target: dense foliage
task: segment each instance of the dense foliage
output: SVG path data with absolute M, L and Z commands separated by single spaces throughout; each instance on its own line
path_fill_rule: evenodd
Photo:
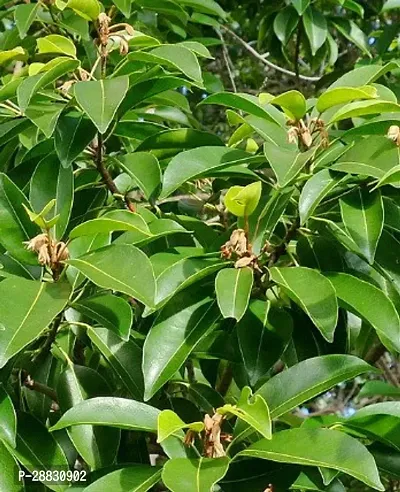
M 25 3 L 0 0 L 0 267 L 0 491 L 65 491 L 281 492 L 288 491 L 399 490 L 400 470 L 400 375 L 396 363 L 400 347 L 400 107 L 397 96 L 400 68 L 397 62 L 400 2 L 277 0 L 271 2 L 195 0 L 51 0 Z

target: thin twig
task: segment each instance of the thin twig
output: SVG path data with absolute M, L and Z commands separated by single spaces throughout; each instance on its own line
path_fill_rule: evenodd
M 22 381 L 23 386 L 27 388 L 32 391 L 38 392 L 47 396 L 53 401 L 57 403 L 58 402 L 58 398 L 55 390 L 47 386 L 32 379 L 30 375 L 23 371 L 22 378 L 23 376 L 23 383 Z
M 237 88 L 235 80 L 235 76 L 231 68 L 233 65 L 232 61 L 229 54 L 225 41 L 221 32 L 219 29 L 216 29 L 217 34 L 219 37 L 221 41 L 222 45 L 222 52 L 224 60 L 233 90 L 236 94 Z
M 255 57 L 267 66 L 275 70 L 290 76 L 296 77 L 296 73 L 281 67 L 273 63 L 267 59 L 259 53 L 249 44 L 234 32 L 225 26 L 220 27 L 227 32 L 237 41 L 248 51 Z M 299 79 L 304 80 L 310 82 L 316 82 L 320 80 L 320 77 L 310 76 L 306 76 L 299 73 Z

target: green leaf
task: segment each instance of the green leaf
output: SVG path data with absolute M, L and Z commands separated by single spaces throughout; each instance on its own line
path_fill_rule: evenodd
M 370 56 L 368 38 L 365 33 L 361 30 L 355 22 L 351 20 L 345 19 L 336 18 L 332 24 L 338 31 L 340 33 L 352 43 L 356 45 L 361 51 Z
M 45 217 L 48 221 L 59 215 L 57 222 L 54 227 L 54 234 L 56 239 L 61 239 L 68 225 L 73 203 L 74 193 L 73 187 L 74 185 L 72 168 L 63 168 L 56 156 L 51 155 L 40 161 L 32 177 L 30 189 L 30 198 L 33 210 L 39 213 L 51 200 L 55 200 L 55 206 L 52 212 Z
M 225 206 L 230 212 L 239 217 L 250 216 L 256 209 L 261 196 L 262 187 L 261 182 L 255 182 L 244 187 L 240 186 L 234 186 L 229 189 L 224 198 Z
M 132 231 L 138 233 L 140 239 L 144 239 L 149 237 L 152 235 L 144 219 L 139 214 L 131 212 L 127 210 L 119 210 L 117 211 L 113 211 L 98 218 L 81 223 L 72 230 L 69 235 L 70 239 L 71 239 L 83 236 L 89 236 L 100 233 L 102 234 L 117 231 Z
M 67 37 L 56 34 L 53 34 L 37 39 L 38 54 L 59 54 L 69 56 L 76 59 L 76 48 L 73 42 Z
M 100 3 L 96 0 L 68 0 L 67 6 L 73 10 L 80 16 L 89 21 L 91 20 L 93 21 L 97 19 L 101 11 Z
M 371 284 L 351 275 L 343 273 L 326 274 L 335 289 L 340 303 L 347 309 L 361 317 L 373 326 L 384 345 L 388 346 L 390 350 L 400 351 L 400 318 L 391 300 L 385 295 L 383 291 Z M 380 309 L 375 309 L 378 304 Z
M 145 492 L 149 490 L 159 482 L 161 475 L 161 469 L 160 467 L 141 464 L 132 464 L 127 467 L 113 471 L 103 476 L 85 488 L 85 492 L 104 492 L 104 490 L 115 490 L 121 492 Z
M 328 342 L 332 342 L 338 318 L 338 308 L 335 290 L 330 282 L 326 282 L 327 279 L 317 271 L 303 267 L 284 267 L 282 268 L 274 267 L 270 269 L 270 278 L 283 288 L 290 298 L 306 312 L 323 336 Z
M 159 132 L 146 138 L 139 146 L 136 150 L 141 151 L 152 150 L 157 152 L 156 153 L 177 151 L 179 149 L 185 150 L 202 146 L 222 146 L 224 145 L 221 139 L 215 134 L 194 129 L 188 128 L 183 129 L 173 129 Z
M 369 190 L 358 188 L 352 193 L 339 200 L 342 219 L 348 233 L 358 247 L 361 252 L 371 265 L 374 261 L 375 252 L 383 229 L 384 214 L 382 198 L 379 191 L 369 192 Z
M 238 344 L 245 368 L 248 375 L 250 384 L 254 387 L 263 376 L 264 378 L 275 362 L 277 362 L 290 341 L 293 330 L 293 322 L 289 313 L 283 309 L 271 305 L 269 301 L 263 301 L 258 299 L 251 302 L 249 308 L 240 322 L 237 327 Z
M 83 113 L 72 112 L 61 116 L 55 130 L 55 149 L 63 167 L 69 167 L 74 161 L 95 137 L 96 129 L 90 120 L 86 118 Z
M 122 76 L 117 78 L 94 81 L 77 82 L 74 86 L 74 94 L 78 103 L 94 124 L 100 133 L 104 134 L 107 130 L 113 119 L 129 88 L 129 80 L 128 76 Z
M 273 98 L 269 103 L 282 107 L 287 115 L 292 119 L 299 120 L 303 118 L 306 113 L 307 109 L 307 105 L 306 101 L 304 97 L 300 92 L 295 90 L 291 90 Z
M 130 53 L 127 58 L 131 61 L 141 61 L 156 64 L 165 65 L 179 71 L 198 84 L 202 86 L 202 78 L 200 66 L 196 56 L 188 49 L 183 46 L 177 45 L 163 45 L 155 48 L 148 52 L 140 52 Z
M 0 388 L 0 442 L 2 441 L 15 449 L 16 443 L 16 426 L 17 426 L 15 410 L 11 399 L 5 390 L 1 385 Z
M 129 295 L 151 307 L 154 305 L 155 291 L 155 282 L 153 270 L 150 262 L 148 258 L 142 251 L 131 245 L 111 245 L 96 251 L 88 253 L 76 259 L 69 259 L 68 264 L 76 268 L 93 282 L 101 287 L 118 291 Z
M 70 291 L 69 286 L 61 282 L 55 283 L 49 283 L 27 280 L 20 277 L 11 277 L 0 282 L 0 296 L 3 300 L 0 306 L 0 323 L 6 328 L 0 331 L 0 367 L 4 366 L 9 359 L 38 337 L 64 307 L 68 302 Z
M 242 390 L 240 398 L 237 404 L 238 405 L 226 404 L 222 407 L 217 409 L 217 413 L 222 415 L 233 414 L 251 426 L 255 430 L 267 439 L 272 439 L 272 423 L 268 406 L 266 402 L 262 396 L 258 394 L 253 396 L 250 388 L 246 386 Z
M 400 8 L 400 4 L 399 0 L 386 0 L 386 1 L 383 6 L 381 12 L 386 12 L 390 10 Z
M 131 0 L 113 0 L 114 5 L 120 10 L 127 19 L 129 19 L 131 12 L 131 7 L 132 3 Z
M 54 471 L 55 469 L 66 472 L 69 468 L 68 462 L 61 447 L 48 430 L 42 423 L 30 415 L 25 413 L 19 413 L 18 418 L 17 445 L 15 450 L 10 450 L 11 452 L 26 469 L 31 472 L 36 471 Z M 63 492 L 66 486 L 55 480 L 48 481 L 41 480 L 48 488 L 57 492 Z
M 291 0 L 292 5 L 294 6 L 297 11 L 299 15 L 303 15 L 305 11 L 308 7 L 310 3 L 310 0 Z
M 377 88 L 366 85 L 361 87 L 340 87 L 329 89 L 320 96 L 317 101 L 316 108 L 320 114 L 334 106 L 351 102 L 358 99 L 373 99 L 377 97 Z
M 196 459 L 176 458 L 167 461 L 163 468 L 162 475 L 162 479 L 165 485 L 173 492 L 202 492 L 211 491 L 214 485 L 225 476 L 229 466 L 229 458 L 224 457 L 220 458 L 204 458 Z
M 192 8 L 198 12 L 202 12 L 206 14 L 214 15 L 223 18 L 225 18 L 227 14 L 225 12 L 216 1 L 212 0 L 177 0 L 178 4 Z
M 281 42 L 286 45 L 290 40 L 298 24 L 299 20 L 298 13 L 294 9 L 290 7 L 286 7 L 278 13 L 274 20 L 273 28 L 276 35 Z
M 5 444 L 0 440 L 0 461 L 2 465 L 2 472 L 0 476 L 0 489 L 9 492 L 21 492 L 25 490 L 23 483 L 19 478 L 19 473 L 20 469 L 18 463 L 9 451 Z
M 372 373 L 377 370 L 362 360 L 350 355 L 326 355 L 324 356 L 307 359 L 274 376 L 267 382 L 257 390 L 257 394 L 261 394 L 268 403 L 270 410 L 272 419 L 276 418 L 288 412 L 333 387 L 337 384 L 353 378 L 357 376 L 372 371 Z
M 195 422 L 188 424 L 183 421 L 176 413 L 172 411 L 167 409 L 160 412 L 158 416 L 158 428 L 157 432 L 158 436 L 157 441 L 159 443 L 163 441 L 172 435 L 177 433 L 177 432 L 187 428 L 197 433 L 201 432 L 204 428 L 204 422 Z
M 398 184 L 400 180 L 400 165 L 398 165 L 388 171 L 384 175 L 379 181 L 376 187 L 376 188 L 384 186 L 390 184 Z
M 36 17 L 40 3 L 33 3 L 29 4 L 24 4 L 15 6 L 14 15 L 15 22 L 21 39 L 25 38 L 30 28 Z
M 225 147 L 201 147 L 183 152 L 174 157 L 170 162 L 164 174 L 163 181 L 163 188 L 159 198 L 162 199 L 170 195 L 183 184 L 187 181 L 193 179 L 203 176 L 212 176 L 213 171 L 218 170 L 241 163 L 245 163 L 249 161 L 251 155 L 241 150 L 235 150 Z
M 149 153 L 145 152 L 134 152 L 136 153 L 126 154 L 116 159 L 117 164 L 132 178 L 144 194 L 147 200 L 155 197 L 161 184 L 161 171 L 159 163 L 156 157 Z
M 243 93 L 234 93 L 223 92 L 211 95 L 201 102 L 200 105 L 207 104 L 213 104 L 225 106 L 240 110 L 260 118 L 265 119 L 280 126 L 283 126 L 285 122 L 284 116 L 275 108 L 269 105 L 265 106 L 261 105 L 258 99 L 254 96 Z
M 220 271 L 217 275 L 215 281 L 215 289 L 219 308 L 224 318 L 233 318 L 239 321 L 245 313 L 249 302 L 253 283 L 253 272 L 249 267 L 243 268 L 227 268 Z
M 396 398 L 400 397 L 400 388 L 386 382 L 382 381 L 367 381 L 362 387 L 358 395 L 359 398 L 366 398 L 378 396 L 383 396 L 392 398 Z
M 145 400 L 149 399 L 179 370 L 195 347 L 205 336 L 211 332 L 220 315 L 215 302 L 200 296 L 200 292 L 196 292 L 191 289 L 182 292 L 175 296 L 160 312 L 146 338 L 143 351 L 143 369 L 145 384 Z
M 302 153 L 297 150 L 293 150 L 279 147 L 268 142 L 265 142 L 264 147 L 264 153 L 277 178 L 279 187 L 283 188 L 296 178 L 314 153 L 314 148 Z
M 21 60 L 25 59 L 27 55 L 26 54 L 25 50 L 20 46 L 18 46 L 13 49 L 9 50 L 1 51 L 0 54 L 0 66 L 11 62 L 12 61 L 17 60 Z
M 272 440 L 262 439 L 236 455 L 260 458 L 279 462 L 295 464 L 306 466 L 322 466 L 334 469 L 350 475 L 365 483 L 372 488 L 383 491 L 385 490 L 380 480 L 374 459 L 365 446 L 355 439 L 341 432 L 328 429 L 313 429 L 299 428 L 277 432 Z
M 37 258 L 35 254 L 28 251 L 23 243 L 38 234 L 39 230 L 36 225 L 31 222 L 24 208 L 24 205 L 29 208 L 29 203 L 25 196 L 9 178 L 4 174 L 0 174 L 0 242 L 5 249 L 15 258 L 21 262 L 30 264 L 37 265 Z
M 368 100 L 366 101 L 358 101 L 347 104 L 336 112 L 329 121 L 329 125 L 345 119 L 353 118 L 372 114 L 391 113 L 396 113 L 400 112 L 400 105 L 391 101 Z
M 74 308 L 89 318 L 96 321 L 105 328 L 109 329 L 125 341 L 129 340 L 130 329 L 133 321 L 132 309 L 128 303 L 123 298 L 107 294 L 105 295 L 98 295 L 84 299 L 82 299 L 74 303 Z
M 59 57 L 47 63 L 38 74 L 27 78 L 20 84 L 17 90 L 17 98 L 19 107 L 23 113 L 26 111 L 32 98 L 39 90 L 44 88 L 54 82 L 67 73 L 75 70 L 79 66 L 80 61 L 65 57 Z
M 90 339 L 107 361 L 113 370 L 115 375 L 123 386 L 134 399 L 143 400 L 144 385 L 142 372 L 140 368 L 142 360 L 142 351 L 138 344 L 131 338 L 127 341 L 121 341 L 120 337 L 116 336 L 115 334 L 104 328 L 92 328 L 87 330 Z
M 130 430 L 136 430 L 155 433 L 157 430 L 157 421 L 159 410 L 149 405 L 134 400 L 112 397 L 96 397 L 79 403 L 67 411 L 55 425 L 49 429 L 53 431 L 76 425 L 96 425 L 107 426 Z
M 92 469 L 98 469 L 113 464 L 115 460 L 119 445 L 120 438 L 120 434 L 118 430 L 106 427 L 79 426 L 75 426 L 67 430 L 68 435 L 79 454 Z M 66 368 L 59 377 L 57 387 L 57 395 L 61 411 L 64 412 L 89 398 L 98 394 L 106 394 L 109 389 L 105 381 L 99 374 L 89 367 L 75 366 L 69 361 Z
M 325 42 L 327 38 L 328 31 L 327 24 L 326 20 L 323 14 L 319 11 L 310 6 L 304 11 L 303 18 L 303 22 L 306 34 L 310 43 L 311 51 L 314 57 L 316 53 L 322 46 Z
M 302 225 L 304 225 L 327 195 L 343 182 L 347 177 L 342 175 L 333 173 L 328 169 L 323 169 L 315 174 L 307 181 L 300 194 L 299 203 L 300 220 Z
M 14 98 L 17 90 L 17 89 L 22 82 L 24 78 L 17 78 L 13 80 L 12 80 L 5 84 L 0 86 L 0 102 L 2 102 L 8 99 Z
M 64 104 L 58 104 L 48 99 L 37 95 L 32 99 L 30 104 L 25 113 L 27 117 L 33 123 L 42 131 L 47 138 L 51 138 L 53 134 L 59 117 L 64 108 Z

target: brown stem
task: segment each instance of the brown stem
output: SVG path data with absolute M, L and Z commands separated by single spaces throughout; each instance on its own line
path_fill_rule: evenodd
M 276 247 L 272 253 L 268 263 L 268 267 L 272 267 L 286 251 L 287 247 L 291 240 L 295 237 L 300 224 L 298 219 L 293 222 L 293 223 L 287 232 L 285 237 L 281 244 Z
M 302 33 L 301 28 L 301 24 L 300 22 L 297 31 L 297 35 L 294 59 L 294 63 L 296 78 L 297 88 L 299 88 L 300 82 L 300 69 L 299 65 L 300 61 L 300 56 L 301 36 Z
M 220 394 L 224 396 L 227 392 L 228 391 L 232 381 L 233 377 L 233 373 L 231 364 L 227 361 L 226 364 L 223 370 L 220 378 L 218 383 L 216 387 L 216 389 Z
M 30 375 L 26 371 L 22 371 L 23 384 L 22 382 L 23 386 L 29 389 L 45 395 L 49 397 L 53 402 L 58 402 L 58 398 L 55 390 L 47 386 L 32 379 Z
M 32 359 L 32 363 L 36 362 L 41 358 L 47 355 L 47 354 L 50 350 L 52 345 L 54 342 L 59 328 L 61 323 L 62 318 L 62 314 L 60 314 L 54 319 L 52 327 L 47 337 L 45 342 L 41 348 L 39 353 Z

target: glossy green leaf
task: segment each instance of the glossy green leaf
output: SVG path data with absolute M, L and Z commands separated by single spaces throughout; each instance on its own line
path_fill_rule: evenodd
M 326 19 L 322 13 L 314 8 L 310 6 L 304 11 L 303 18 L 303 22 L 306 34 L 310 43 L 311 50 L 313 57 L 319 49 L 325 42 L 327 38 L 328 31 Z
M 282 309 L 271 306 L 269 301 L 255 300 L 250 303 L 249 308 L 240 322 L 237 327 L 237 332 L 239 347 L 245 368 L 248 375 L 250 384 L 253 386 L 263 377 L 265 377 L 275 362 L 277 362 L 287 346 L 291 337 L 293 329 L 293 322 L 289 313 Z
M 92 328 L 87 330 L 90 339 L 107 361 L 113 370 L 115 375 L 121 384 L 134 399 L 143 400 L 144 385 L 142 372 L 140 368 L 142 359 L 142 350 L 135 340 L 122 341 L 119 336 L 104 328 Z
M 367 381 L 362 387 L 358 395 L 359 398 L 366 398 L 378 396 L 383 396 L 387 397 L 396 398 L 400 397 L 400 388 L 386 382 L 382 381 Z
M 397 0 L 386 0 L 382 8 L 382 12 L 386 12 L 390 10 L 399 8 L 400 6 L 399 1 Z
M 295 90 L 291 90 L 273 98 L 269 103 L 282 107 L 289 117 L 296 120 L 299 120 L 303 118 L 307 110 L 306 101 L 304 97 L 300 92 Z
M 204 146 L 222 146 L 224 145 L 222 141 L 217 135 L 207 132 L 189 128 L 185 128 L 183 129 L 172 129 L 159 132 L 145 139 L 139 146 L 137 150 L 139 151 L 152 150 L 157 154 L 162 156 L 161 152 L 178 152 L 179 149 L 184 150 Z
M 162 479 L 166 486 L 173 492 L 206 492 L 211 491 L 214 485 L 225 476 L 229 466 L 229 458 L 223 457 L 221 458 L 208 458 L 192 459 L 178 458 L 167 461 L 163 468 Z
M 101 8 L 100 3 L 96 0 L 68 0 L 67 6 L 73 10 L 80 16 L 87 20 L 92 21 L 96 20 L 101 12 Z
M 10 397 L 2 386 L 0 386 L 0 441 L 7 443 L 10 447 L 15 447 L 16 440 L 16 428 L 17 424 L 16 420 L 16 416 L 14 408 L 12 401 Z
M 35 20 L 40 4 L 38 3 L 34 3 L 28 4 L 17 5 L 14 12 L 14 17 L 17 28 L 21 39 L 25 38 L 32 24 Z
M 281 113 L 271 106 L 264 107 L 264 106 L 260 104 L 258 98 L 244 93 L 238 93 L 236 94 L 225 92 L 210 95 L 203 101 L 199 104 L 213 104 L 225 106 L 243 111 L 250 114 L 267 120 L 278 125 L 283 126 L 284 124 L 284 118 Z
M 119 445 L 120 438 L 120 434 L 118 430 L 112 428 L 95 426 L 74 426 L 67 430 L 68 435 L 79 454 L 92 469 L 98 469 L 110 465 L 114 463 Z M 70 361 L 66 368 L 61 374 L 58 380 L 57 391 L 58 400 L 62 413 L 91 397 L 100 394 L 106 394 L 109 389 L 103 378 L 95 371 L 87 367 L 79 366 L 74 366 Z
M 332 117 L 329 121 L 329 124 L 333 124 L 342 120 L 352 118 L 374 114 L 387 113 L 396 113 L 400 112 L 400 105 L 396 103 L 390 101 L 369 100 L 365 101 L 359 101 L 350 103 L 346 105 L 337 111 Z
M 55 148 L 58 156 L 61 162 L 64 167 L 69 167 L 71 164 L 91 142 L 95 136 L 96 131 L 95 127 L 89 119 L 85 118 L 83 113 L 74 112 L 62 115 L 58 122 L 55 131 Z
M 272 439 L 272 423 L 268 406 L 266 402 L 262 396 L 258 394 L 253 396 L 250 387 L 244 387 L 237 405 L 226 404 L 222 407 L 217 409 L 217 413 L 222 415 L 233 414 L 248 424 L 261 435 L 267 439 Z
M 25 113 L 28 119 L 41 130 L 47 138 L 52 137 L 59 117 L 64 108 L 64 104 L 59 104 L 46 98 L 43 98 L 35 95 Z
M 379 181 L 377 187 L 386 186 L 384 185 L 391 184 L 398 184 L 400 180 L 400 165 L 394 167 L 388 171 L 386 173 Z
M 0 65 L 4 65 L 14 60 L 21 60 L 25 59 L 27 55 L 26 54 L 25 50 L 20 46 L 10 50 L 1 51 L 0 54 Z
M 11 277 L 0 282 L 0 296 L 2 300 L 0 307 L 0 322 L 4 329 L 0 331 L 0 367 L 4 366 L 9 359 L 38 337 L 47 327 L 56 316 L 67 304 L 70 292 L 68 285 L 61 282 L 55 283 L 47 283 L 28 280 L 18 277 Z
M 240 186 L 234 186 L 229 189 L 225 196 L 224 202 L 226 207 L 230 212 L 239 217 L 250 216 L 255 211 L 261 196 L 262 187 L 261 182 L 255 182 L 244 187 Z
M 274 20 L 273 26 L 275 34 L 278 38 L 283 44 L 287 44 L 290 40 L 297 26 L 299 21 L 299 17 L 297 12 L 293 8 L 287 7 L 278 13 Z
M 238 164 L 243 164 L 249 162 L 251 155 L 241 150 L 235 150 L 225 147 L 202 147 L 186 151 L 179 154 L 171 160 L 164 174 L 163 181 L 163 187 L 160 198 L 165 198 L 170 195 L 178 188 L 187 181 L 193 179 L 203 176 L 212 176 L 214 171 Z
M 302 153 L 298 151 L 279 147 L 268 142 L 264 143 L 264 152 L 267 159 L 277 178 L 278 185 L 282 188 L 286 186 L 297 177 L 309 160 L 315 151 L 314 148 Z
M 248 305 L 253 284 L 253 272 L 249 267 L 243 268 L 227 268 L 220 271 L 217 275 L 215 281 L 215 287 L 218 305 L 224 318 L 233 318 L 239 321 L 243 317 Z
M 161 170 L 157 158 L 150 153 L 140 152 L 134 152 L 136 153 L 126 154 L 118 158 L 117 161 L 118 165 L 132 178 L 148 200 L 155 196 L 161 184 Z
M 37 264 L 37 257 L 33 253 L 26 250 L 26 246 L 23 243 L 38 234 L 39 230 L 36 225 L 31 222 L 23 206 L 24 205 L 29 208 L 29 204 L 25 196 L 13 182 L 4 174 L 0 174 L 0 242 L 4 248 L 6 248 L 12 256 L 21 261 L 33 265 Z
M 73 42 L 69 38 L 57 34 L 53 34 L 37 39 L 38 54 L 57 54 L 69 56 L 76 58 L 76 48 Z
M 129 304 L 123 298 L 112 295 L 97 295 L 84 299 L 80 299 L 78 302 L 74 303 L 74 308 L 89 318 L 94 320 L 104 327 L 112 331 L 119 336 L 122 340 L 127 341 L 129 337 L 130 330 L 133 320 L 132 310 Z
M 384 214 L 382 198 L 379 191 L 369 192 L 369 190 L 359 188 L 352 193 L 347 195 L 340 200 L 340 205 L 342 220 L 349 235 L 358 247 L 361 252 L 371 265 L 374 261 L 374 257 L 377 246 L 383 228 Z
M 340 34 L 341 34 L 362 51 L 369 56 L 369 48 L 368 39 L 367 35 L 363 32 L 355 22 L 351 20 L 337 18 L 333 24 Z
M 79 65 L 79 61 L 66 57 L 59 57 L 47 63 L 38 74 L 27 78 L 20 84 L 17 90 L 17 95 L 18 105 L 23 113 L 27 109 L 32 98 L 40 89 L 42 89 L 51 84 L 67 73 L 75 70 Z
M 204 422 L 195 422 L 188 424 L 183 421 L 174 411 L 168 410 L 162 410 L 158 416 L 158 428 L 157 432 L 158 436 L 157 441 L 159 443 L 163 441 L 172 435 L 182 430 L 187 428 L 197 433 L 201 432 L 204 428 Z
M 107 426 L 130 430 L 136 430 L 150 432 L 156 432 L 157 428 L 157 418 L 160 411 L 152 406 L 133 400 L 123 398 L 109 397 L 96 397 L 79 403 L 67 411 L 55 425 L 50 430 L 52 431 L 78 425 L 96 425 Z
M 316 326 L 327 341 L 332 342 L 338 318 L 338 308 L 335 290 L 330 282 L 317 271 L 303 267 L 284 267 L 282 268 L 274 267 L 270 269 L 271 279 L 283 288 L 290 298 L 304 310 Z
M 78 103 L 97 128 L 103 135 L 107 130 L 113 119 L 119 106 L 122 102 L 129 88 L 129 79 L 126 75 L 117 78 L 94 81 L 77 82 L 74 86 L 74 94 Z
M 226 13 L 216 1 L 212 0 L 177 0 L 178 4 L 192 8 L 199 12 L 203 12 L 207 14 L 218 16 L 222 18 L 226 18 Z
M 239 456 L 255 457 L 269 460 L 306 466 L 323 466 L 343 472 L 352 476 L 365 483 L 376 490 L 385 490 L 380 480 L 374 459 L 365 446 L 355 439 L 341 432 L 328 429 L 311 429 L 299 428 L 277 432 L 272 440 L 263 439 L 252 445 L 245 450 L 240 452 Z
M 129 0 L 113 0 L 114 5 L 123 13 L 126 18 L 129 18 L 131 13 L 131 1 Z
M 295 7 L 299 15 L 302 15 L 308 7 L 310 3 L 310 0 L 291 0 L 292 5 Z
M 12 454 L 18 459 L 25 468 L 31 472 L 36 471 L 51 471 L 56 469 L 60 471 L 67 471 L 69 468 L 68 462 L 62 448 L 45 426 L 39 421 L 30 415 L 25 413 L 19 413 L 18 418 L 17 445 L 15 450 L 11 450 Z M 57 492 L 63 492 L 65 489 L 65 485 L 56 480 L 42 481 L 48 488 Z
M 154 275 L 151 264 L 146 256 L 143 252 L 131 245 L 111 245 L 99 250 L 85 254 L 79 258 L 69 260 L 68 264 L 76 268 L 93 282 L 101 287 L 122 292 L 135 298 L 142 302 L 146 305 L 151 307 L 154 305 L 155 291 L 155 282 Z
M 68 225 L 73 203 L 74 194 L 73 185 L 73 175 L 72 168 L 66 168 L 62 167 L 57 157 L 52 155 L 40 161 L 32 177 L 30 189 L 30 199 L 34 212 L 39 213 L 51 200 L 55 200 L 55 205 L 52 211 L 46 215 L 46 220 L 50 220 L 59 215 L 57 222 L 54 227 L 54 235 L 56 239 L 61 239 Z
M 343 182 L 346 178 L 345 176 L 331 172 L 329 169 L 323 169 L 312 176 L 306 183 L 301 192 L 299 200 L 299 210 L 301 223 L 303 226 L 313 214 L 318 206 L 324 199 L 327 195 Z
M 273 377 L 256 391 L 261 394 L 268 403 L 271 414 L 271 418 L 276 418 L 286 413 L 307 401 L 330 389 L 339 383 L 353 378 L 361 374 L 377 371 L 374 368 L 362 360 L 356 357 L 348 355 L 327 355 L 308 359 L 301 362 L 278 374 Z
M 328 90 L 319 97 L 317 102 L 316 109 L 321 113 L 334 106 L 347 103 L 359 99 L 373 99 L 377 97 L 377 90 L 375 87 L 366 85 L 358 88 L 356 87 L 339 87 Z
M 21 480 L 19 480 L 19 472 L 20 470 L 17 462 L 3 442 L 0 439 L 0 461 L 2 468 L 2 472 L 0 476 L 0 489 L 9 492 L 23 492 L 25 489 Z
M 396 310 L 391 300 L 379 289 L 373 285 L 349 274 L 341 273 L 326 274 L 335 289 L 339 301 L 347 309 L 363 318 L 373 326 L 381 340 L 389 349 L 399 351 L 400 349 L 400 320 Z M 375 308 L 379 304 L 379 310 Z
M 85 492 L 104 492 L 104 490 L 117 490 L 121 492 L 146 492 L 156 485 L 161 477 L 161 469 L 160 467 L 141 464 L 131 464 L 130 466 L 117 470 L 111 472 L 101 477 L 84 489 Z
M 175 296 L 162 310 L 156 319 L 146 338 L 143 351 L 143 369 L 145 384 L 145 400 L 150 399 L 180 368 L 197 345 L 213 328 L 220 315 L 215 302 L 209 300 L 209 298 L 199 297 L 199 293 L 195 296 L 192 290 L 186 290 Z

